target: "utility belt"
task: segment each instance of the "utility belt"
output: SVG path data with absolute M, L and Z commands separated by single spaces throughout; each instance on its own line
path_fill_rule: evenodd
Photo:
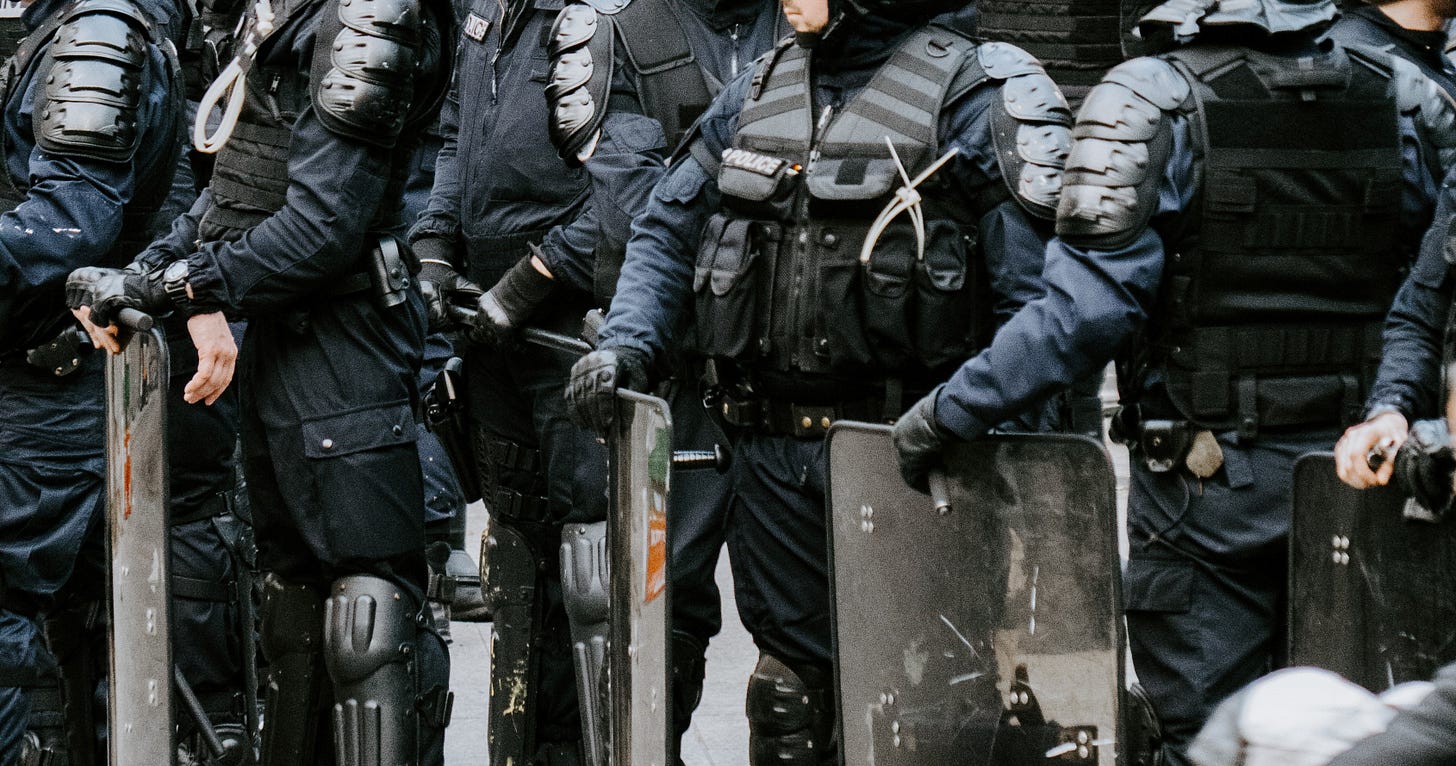
M 899 380 L 886 381 L 883 394 L 826 402 L 807 403 L 788 397 L 765 396 L 756 394 L 753 384 L 720 385 L 713 380 L 714 374 L 709 372 L 705 404 L 726 426 L 755 434 L 801 438 L 823 438 L 834 423 L 843 420 L 890 423 L 895 421 L 918 396 L 905 390 Z
M 328 300 L 341 300 L 365 297 L 374 300 L 380 309 L 389 309 L 406 303 L 414 278 L 421 270 L 420 263 L 410 248 L 391 235 L 378 235 L 367 255 L 364 269 L 339 279 L 320 294 Z M 308 329 L 310 309 L 299 309 L 288 314 L 288 325 L 301 333 Z
M 28 350 L 16 350 L 0 353 L 0 368 L 9 368 L 24 365 L 44 371 L 57 377 L 66 377 L 80 368 L 84 355 L 91 353 L 94 349 L 89 338 L 83 330 L 67 322 L 65 328 L 52 339 Z

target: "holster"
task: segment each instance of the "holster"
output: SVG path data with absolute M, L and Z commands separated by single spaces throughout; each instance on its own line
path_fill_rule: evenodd
M 1180 420 L 1148 420 L 1142 422 L 1135 447 L 1151 472 L 1160 473 L 1171 471 L 1183 462 L 1189 451 L 1196 431 L 1188 421 Z
M 61 377 L 71 374 L 80 367 L 81 354 L 91 351 L 89 339 L 80 328 L 68 325 L 61 333 L 49 341 L 27 351 L 24 356 L 28 364 Z
M 463 359 L 452 357 L 446 363 L 430 389 L 424 393 L 423 400 L 426 427 L 438 438 L 458 478 L 466 504 L 482 499 L 481 476 L 471 448 L 470 434 L 464 398 L 466 388 Z

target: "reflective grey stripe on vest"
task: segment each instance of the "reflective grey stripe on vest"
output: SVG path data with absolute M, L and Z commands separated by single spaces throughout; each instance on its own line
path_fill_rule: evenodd
M 948 89 L 976 44 L 944 29 L 929 27 L 913 33 L 838 117 L 832 119 L 817 147 L 826 159 L 806 181 L 815 197 L 837 200 L 870 199 L 889 193 L 900 178 L 885 142 L 889 139 L 912 176 L 935 159 L 939 118 Z M 811 149 L 814 120 L 807 52 L 797 47 L 785 52 L 767 76 L 760 96 L 747 100 L 734 145 L 772 154 L 806 157 Z

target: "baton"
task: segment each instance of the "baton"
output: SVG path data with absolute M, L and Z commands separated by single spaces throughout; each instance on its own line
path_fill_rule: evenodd
M 208 749 L 216 759 L 222 759 L 226 754 L 226 750 L 219 738 L 205 710 L 179 667 L 173 666 L 174 682 L 182 698 L 183 705 L 192 718 Z
M 671 460 L 672 468 L 683 471 L 693 471 L 711 469 L 725 475 L 732 465 L 731 454 L 720 445 L 716 443 L 712 450 L 680 450 L 673 453 Z
M 928 481 L 930 493 L 935 510 L 941 515 L 945 515 L 951 512 L 952 508 L 948 490 L 948 480 L 944 470 L 938 468 L 929 472 Z
M 522 338 L 529 343 L 549 349 L 579 356 L 585 356 L 593 351 L 593 346 L 583 340 L 559 333 L 532 327 L 527 327 L 520 331 Z M 468 324 L 473 322 L 478 314 L 477 310 L 455 304 L 447 304 L 450 316 L 457 321 Z
M 154 326 L 154 319 L 149 315 L 133 308 L 123 308 L 116 315 L 114 322 L 121 327 L 136 332 L 149 332 Z

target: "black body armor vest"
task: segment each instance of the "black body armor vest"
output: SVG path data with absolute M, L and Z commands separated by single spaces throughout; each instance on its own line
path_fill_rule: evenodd
M 992 324 L 983 263 L 976 249 L 976 223 L 985 212 L 1011 195 L 1004 186 L 991 185 L 974 206 L 934 176 L 920 186 L 925 223 L 923 256 L 908 213 L 897 216 L 870 250 L 861 253 L 875 221 L 904 183 L 885 140 L 889 136 L 911 179 L 937 161 L 939 119 L 954 82 L 980 81 L 975 42 L 949 30 L 931 27 L 913 33 L 838 115 L 813 114 L 809 51 L 785 46 L 766 57 L 743 108 L 732 148 L 723 155 L 718 178 L 724 209 L 710 219 L 697 260 L 695 283 L 698 351 L 707 356 L 732 359 L 751 370 L 802 376 L 868 376 L 871 382 L 891 377 L 927 383 L 962 362 L 989 339 Z
M 1200 154 L 1204 177 L 1181 231 L 1166 234 L 1168 254 L 1149 361 L 1163 370 L 1168 394 L 1182 415 L 1210 429 L 1234 429 L 1251 438 L 1261 428 L 1333 426 L 1358 419 L 1368 384 L 1380 359 L 1382 324 L 1407 266 L 1397 243 L 1402 185 L 1398 114 L 1389 69 L 1367 54 L 1339 49 L 1313 58 L 1281 58 L 1235 48 L 1194 48 L 1165 57 L 1192 83 L 1194 111 L 1190 114 L 1196 153 Z
M 246 97 L 237 124 L 229 140 L 217 154 L 210 186 L 213 201 L 201 217 L 197 233 L 202 241 L 232 241 L 285 207 L 289 180 L 288 165 L 294 120 L 310 102 L 313 80 L 324 75 L 340 24 L 332 8 L 337 0 L 326 0 L 328 7 L 321 10 L 315 45 L 315 60 L 310 69 L 267 63 L 262 50 L 246 76 Z M 428 20 L 415 71 L 418 80 L 398 142 L 393 149 L 390 182 L 368 231 L 380 234 L 399 227 L 400 200 L 411 169 L 412 149 L 432 122 L 447 87 L 453 49 L 442 43 L 442 33 L 452 27 L 448 10 L 428 1 L 419 3 Z M 303 17 L 316 2 L 304 1 L 288 10 L 292 19 Z M 289 21 L 279 19 L 279 27 Z

